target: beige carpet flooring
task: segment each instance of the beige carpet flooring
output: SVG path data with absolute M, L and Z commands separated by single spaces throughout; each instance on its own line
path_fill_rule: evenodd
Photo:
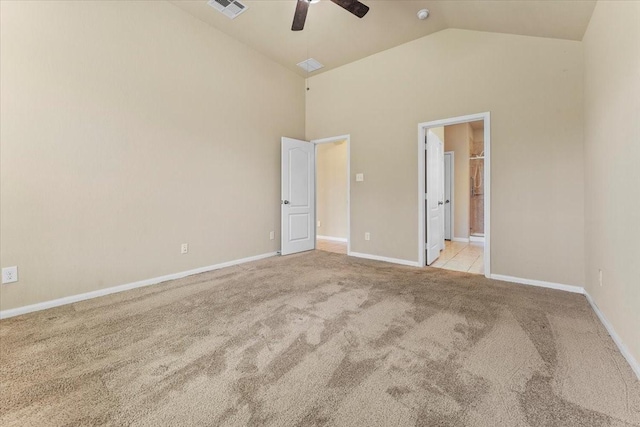
M 358 259 L 334 253 L 317 251 L 286 257 L 277 257 L 6 320 L 0 322 L 0 426 L 74 426 L 85 425 L 142 426 L 534 426 L 640 426 L 640 386 L 633 373 L 582 295 L 487 280 L 482 276 L 437 269 L 420 269 Z

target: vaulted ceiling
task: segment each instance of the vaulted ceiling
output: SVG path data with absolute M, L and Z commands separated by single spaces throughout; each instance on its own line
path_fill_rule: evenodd
M 308 75 L 295 64 L 311 57 L 321 62 L 325 67 L 311 74 L 314 75 L 444 29 L 452 28 L 574 40 L 581 40 L 585 32 L 595 5 L 595 1 L 577 0 L 424 0 L 412 1 L 390 0 L 361 0 L 371 8 L 369 12 L 363 19 L 359 19 L 328 0 L 324 0 L 310 6 L 304 31 L 291 32 L 291 24 L 297 0 L 240 0 L 249 8 L 233 21 L 206 4 L 206 0 L 178 0 L 171 3 L 199 19 L 260 52 L 302 76 Z M 422 22 L 415 14 L 424 7 L 430 11 L 430 17 Z

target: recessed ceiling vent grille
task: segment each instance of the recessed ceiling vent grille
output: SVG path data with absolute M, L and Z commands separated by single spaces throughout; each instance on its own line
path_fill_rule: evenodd
M 249 8 L 238 0 L 209 0 L 207 4 L 212 7 L 219 11 L 232 20 Z
M 297 64 L 297 66 L 301 67 L 304 70 L 308 72 L 313 72 L 324 67 L 325 66 L 318 61 L 312 58 L 310 58 Z

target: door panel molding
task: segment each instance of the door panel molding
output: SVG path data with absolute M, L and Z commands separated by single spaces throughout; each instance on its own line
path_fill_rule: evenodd
M 286 255 L 315 249 L 315 145 L 309 142 L 283 137 L 281 141 L 281 254 Z
M 440 256 L 440 252 L 444 249 L 444 142 L 432 131 L 428 129 L 425 144 L 425 161 L 427 165 L 426 172 L 426 193 L 425 197 L 426 201 L 426 264 L 430 265 Z

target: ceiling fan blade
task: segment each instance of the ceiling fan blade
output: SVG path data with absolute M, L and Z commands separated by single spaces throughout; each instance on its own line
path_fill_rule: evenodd
M 297 3 L 293 21 L 291 31 L 299 31 L 303 30 L 309 6 L 309 2 L 306 0 L 298 0 Z
M 363 18 L 367 13 L 369 11 L 369 7 L 360 2 L 356 0 L 330 0 L 334 3 L 340 6 L 355 15 L 359 18 Z

